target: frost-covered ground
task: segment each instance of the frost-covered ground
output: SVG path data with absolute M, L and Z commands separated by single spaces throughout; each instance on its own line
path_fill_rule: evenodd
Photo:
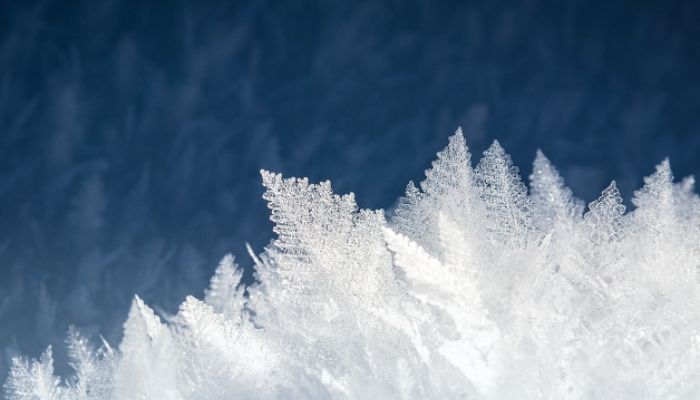
M 422 2 L 353 2 L 344 6 L 325 2 L 153 2 L 85 1 L 72 4 L 50 1 L 1 3 L 0 27 L 0 381 L 6 376 L 10 358 L 20 353 L 38 357 L 47 344 L 53 345 L 59 371 L 68 369 L 63 343 L 70 323 L 94 338 L 99 332 L 112 344 L 120 343 L 124 318 L 136 292 L 160 313 L 174 313 L 186 294 L 200 294 L 221 255 L 233 251 L 244 270 L 244 280 L 251 283 L 253 261 L 246 256 L 245 241 L 259 254 L 271 237 L 258 171 L 263 168 L 318 181 L 331 178 L 338 193 L 356 192 L 360 207 L 391 209 L 408 179 L 421 180 L 422 171 L 456 125 L 462 125 L 473 152 L 479 155 L 497 136 L 517 165 L 528 166 L 539 146 L 549 156 L 577 195 L 590 202 L 615 178 L 626 200 L 658 162 L 669 155 L 677 175 L 699 174 L 700 128 L 700 63 L 698 9 L 693 2 L 650 2 L 522 1 L 506 5 L 488 1 L 437 5 Z

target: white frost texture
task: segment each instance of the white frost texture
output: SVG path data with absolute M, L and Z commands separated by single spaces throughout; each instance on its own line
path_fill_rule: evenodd
M 242 272 L 230 255 L 222 260 L 202 301 L 188 296 L 176 316 L 158 315 L 136 296 L 124 328 L 123 342 L 113 348 L 105 342 L 98 349 L 74 330 L 67 341 L 75 375 L 65 380 L 54 376 L 50 347 L 38 361 L 16 357 L 4 390 L 8 400 L 107 400 L 342 399 L 700 399 L 700 200 L 694 192 L 692 177 L 674 183 L 668 160 L 661 162 L 633 198 L 634 210 L 627 212 L 614 181 L 587 207 L 574 197 L 548 159 L 538 151 L 528 189 L 502 147 L 495 141 L 474 168 L 462 134 L 458 129 L 418 186 L 411 183 L 388 219 L 383 211 L 359 210 L 353 195 L 334 195 L 329 182 L 317 184 L 264 171 L 262 177 L 276 237 L 255 260 L 256 283 L 246 288 L 241 283 Z

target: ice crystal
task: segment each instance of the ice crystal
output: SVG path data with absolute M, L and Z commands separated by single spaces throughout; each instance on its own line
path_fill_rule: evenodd
M 188 296 L 176 315 L 162 319 L 136 296 L 117 352 L 105 343 L 97 351 L 74 330 L 69 334 L 68 347 L 75 376 L 63 382 L 54 375 L 51 348 L 37 361 L 16 357 L 5 388 L 9 400 L 102 399 L 270 399 L 293 398 L 384 399 L 608 399 L 694 399 L 700 396 L 700 325 L 698 271 L 700 263 L 700 199 L 693 191 L 693 177 L 674 183 L 668 159 L 661 162 L 632 198 L 635 209 L 627 214 L 614 180 L 587 208 L 575 198 L 549 160 L 538 150 L 531 175 L 529 192 L 502 146 L 495 141 L 474 169 L 461 130 L 457 130 L 418 186 L 410 183 L 388 222 L 382 211 L 359 210 L 353 195 L 335 195 L 329 182 L 315 183 L 261 171 L 276 236 L 260 255 L 253 255 L 257 281 L 248 288 L 241 284 L 242 271 L 229 254 L 220 262 L 202 301 Z

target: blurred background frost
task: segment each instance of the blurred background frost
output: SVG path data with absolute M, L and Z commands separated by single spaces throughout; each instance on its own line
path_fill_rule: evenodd
M 66 368 L 62 344 L 69 324 L 117 344 L 131 297 L 136 293 L 164 313 L 173 312 L 188 292 L 200 295 L 220 257 L 232 251 L 244 267 L 251 265 L 244 248 L 246 241 L 258 252 L 272 236 L 258 171 L 263 168 L 318 180 L 331 179 L 337 192 L 355 191 L 361 207 L 390 208 L 411 178 L 416 181 L 459 124 L 476 157 L 497 137 L 526 176 L 538 146 L 552 159 L 576 194 L 589 202 L 614 178 L 627 198 L 660 159 L 669 155 L 677 177 L 700 173 L 700 7 L 693 2 L 591 1 L 438 2 L 420 1 L 294 1 L 148 2 L 105 0 L 66 2 L 49 0 L 0 2 L 0 379 L 4 382 L 8 359 L 19 352 L 36 357 L 48 344 L 54 344 L 59 370 Z

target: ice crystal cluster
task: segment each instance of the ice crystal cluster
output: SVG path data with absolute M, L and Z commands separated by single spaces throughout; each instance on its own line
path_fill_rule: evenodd
M 692 177 L 674 183 L 668 160 L 660 163 L 633 197 L 634 210 L 627 213 L 614 181 L 588 207 L 574 197 L 548 159 L 538 151 L 528 189 L 502 147 L 495 141 L 474 168 L 462 134 L 458 129 L 418 186 L 410 183 L 388 219 L 383 211 L 359 210 L 353 195 L 334 195 L 329 182 L 317 184 L 264 171 L 262 177 L 277 236 L 255 260 L 256 283 L 245 288 L 241 283 L 241 272 L 231 255 L 222 260 L 203 299 L 187 297 L 176 316 L 159 317 L 136 296 L 124 328 L 123 342 L 115 349 L 104 343 L 97 350 L 76 331 L 69 332 L 68 347 L 75 375 L 63 381 L 54 375 L 50 347 L 38 361 L 16 358 L 4 389 L 10 400 L 125 399 L 199 400 L 232 399 L 697 399 L 700 395 L 700 200 L 694 192 Z

